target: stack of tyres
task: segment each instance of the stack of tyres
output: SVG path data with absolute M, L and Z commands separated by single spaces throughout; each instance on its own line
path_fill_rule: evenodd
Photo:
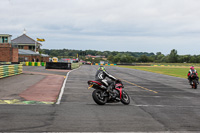
M 22 73 L 22 67 L 23 69 L 22 65 L 24 64 L 18 64 L 14 65 L 6 65 L 0 66 L 0 78 L 4 78 L 10 76 L 17 75 Z
M 18 65 L 18 73 L 16 74 L 21 74 L 23 71 L 23 65 Z
M 3 73 L 6 78 L 8 75 L 8 66 L 6 64 L 3 68 Z
M 11 64 L 11 62 L 0 62 L 0 65 L 7 65 Z
M 4 78 L 3 77 L 2 75 L 3 75 L 2 72 L 3 74 L 3 69 L 0 65 L 0 78 Z
M 8 66 L 6 65 L 7 66 L 2 65 L 4 66 L 0 66 L 0 78 L 3 78 L 8 76 Z
M 29 66 L 29 62 L 25 62 L 25 66 Z
M 27 62 L 21 62 L 19 63 L 24 65 L 22 66 L 26 66 L 26 64 Z
M 3 78 L 8 76 L 8 66 L 6 65 L 2 65 L 4 66 L 0 66 L 0 78 Z
M 37 62 L 37 66 L 41 66 L 41 63 L 39 62 Z
M 8 76 L 13 76 L 14 74 L 14 65 L 9 65 L 8 68 Z
M 30 62 L 33 64 L 30 66 L 35 66 L 35 62 Z
M 43 66 L 45 66 L 45 63 L 43 62 L 40 64 Z
M 17 75 L 19 72 L 18 73 L 19 69 L 19 65 L 14 65 L 14 75 Z M 22 65 L 23 65 L 23 64 L 22 63 Z
M 20 63 L 26 66 L 45 66 L 47 64 L 44 62 L 23 62 L 25 63 Z

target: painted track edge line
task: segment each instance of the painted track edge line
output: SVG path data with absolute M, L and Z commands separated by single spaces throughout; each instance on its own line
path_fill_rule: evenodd
M 67 74 L 62 87 L 58 98 L 56 104 L 60 104 L 62 98 L 63 92 L 64 94 L 64 89 L 69 75 L 72 71 L 79 69 L 81 66 L 79 68 L 69 71 Z

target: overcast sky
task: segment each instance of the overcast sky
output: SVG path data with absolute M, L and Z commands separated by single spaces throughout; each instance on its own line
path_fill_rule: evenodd
M 86 50 L 90 49 L 92 50 L 107 51 L 105 50 L 114 51 L 148 52 L 161 52 L 164 54 L 169 54 L 172 49 L 176 49 L 180 55 L 187 54 L 200 54 L 200 0 L 0 0 L 0 34 L 11 34 L 13 39 L 23 34 L 24 27 L 26 29 L 27 35 L 34 39 L 38 37 L 46 40 L 43 44 L 42 48 L 53 49 L 67 49 Z

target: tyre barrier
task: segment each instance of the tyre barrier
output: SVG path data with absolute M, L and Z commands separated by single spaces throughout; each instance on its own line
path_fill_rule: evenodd
M 181 67 L 179 65 L 150 65 L 155 67 L 156 66 L 156 67 L 158 66 L 165 67 L 163 66 L 168 67 Z
M 0 65 L 10 65 L 12 63 L 10 62 L 0 62 Z
M 46 62 L 20 62 L 20 64 L 23 64 L 25 66 L 46 66 Z
M 104 64 L 96 63 L 92 65 L 101 65 L 104 66 L 102 65 L 109 66 L 113 66 L 117 64 Z
M 14 65 L 4 65 L 0 66 L 0 78 L 3 78 L 15 75 L 21 74 L 22 72 L 22 68 L 23 70 L 22 64 L 16 64 Z
M 127 66 L 151 66 L 151 64 L 137 63 L 119 63 L 116 65 Z

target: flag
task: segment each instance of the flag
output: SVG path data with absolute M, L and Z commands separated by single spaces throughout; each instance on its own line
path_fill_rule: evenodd
M 37 38 L 37 41 L 44 42 L 45 40 L 46 39 L 41 39 Z

